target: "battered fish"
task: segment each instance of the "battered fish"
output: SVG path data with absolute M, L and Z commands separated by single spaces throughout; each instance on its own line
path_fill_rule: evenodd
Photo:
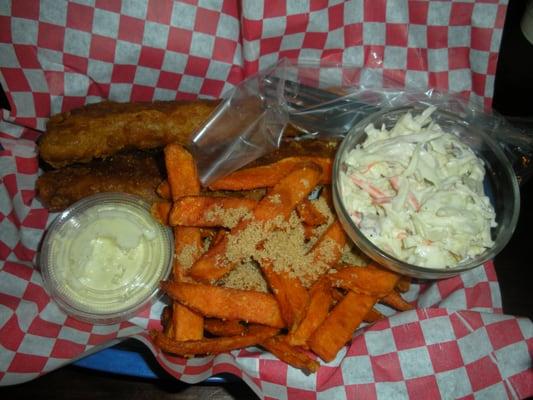
M 186 143 L 191 135 L 204 123 L 220 101 L 198 100 L 194 101 L 161 101 L 150 103 L 128 103 L 104 102 L 92 104 L 64 113 L 52 116 L 48 122 L 46 131 L 39 141 L 40 158 L 53 167 L 58 168 L 74 163 L 84 163 L 96 158 L 106 158 L 122 150 L 135 149 L 150 149 L 163 146 L 171 142 Z
M 46 172 L 38 178 L 36 188 L 42 203 L 51 211 L 60 211 L 77 201 L 90 195 L 103 192 L 123 192 L 138 195 L 150 203 L 159 200 L 155 190 L 164 178 L 163 168 L 159 163 L 162 158 L 161 154 L 148 154 L 139 152 L 134 154 L 122 154 L 113 156 L 103 160 L 96 160 L 86 164 L 70 166 Z

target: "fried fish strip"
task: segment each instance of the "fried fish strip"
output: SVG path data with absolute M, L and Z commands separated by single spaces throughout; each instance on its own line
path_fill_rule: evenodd
M 156 188 L 163 179 L 156 157 L 148 154 L 121 154 L 102 160 L 94 161 L 84 165 L 69 166 L 58 170 L 53 170 L 46 172 L 38 178 L 36 185 L 37 192 L 43 204 L 52 212 L 60 211 L 77 201 L 90 195 L 103 192 L 123 192 L 138 195 L 150 203 L 157 201 Z
M 41 158 L 53 167 L 58 168 L 74 163 L 84 163 L 96 158 L 106 158 L 120 151 L 133 148 L 140 149 L 150 149 L 163 146 L 173 142 L 184 144 L 188 141 L 190 135 L 198 129 L 216 107 L 220 101 L 196 100 L 198 101 L 159 101 L 151 103 L 128 103 L 106 102 L 92 104 L 67 112 L 52 116 L 48 122 L 47 129 L 39 141 L 39 150 Z

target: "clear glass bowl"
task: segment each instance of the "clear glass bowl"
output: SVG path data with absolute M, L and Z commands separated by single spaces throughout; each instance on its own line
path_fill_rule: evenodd
M 336 211 L 343 226 L 349 237 L 365 254 L 378 263 L 396 272 L 416 278 L 431 279 L 447 278 L 476 267 L 493 258 L 505 247 L 513 233 L 518 219 L 520 203 L 519 187 L 515 174 L 510 163 L 497 143 L 474 125 L 455 114 L 438 108 L 432 115 L 432 119 L 442 127 L 444 131 L 455 134 L 461 141 L 469 146 L 484 161 L 486 173 L 484 185 L 486 194 L 491 200 L 496 213 L 497 226 L 491 229 L 491 233 L 494 245 L 475 258 L 460 263 L 452 267 L 437 269 L 409 264 L 392 256 L 371 242 L 354 223 L 343 203 L 342 189 L 339 176 L 343 170 L 345 158 L 351 149 L 365 141 L 367 136 L 364 130 L 371 123 L 377 128 L 384 124 L 388 130 L 392 128 L 398 119 L 408 111 L 415 115 L 421 113 L 428 105 L 415 103 L 410 105 L 386 110 L 371 115 L 356 125 L 347 135 L 339 147 L 333 167 L 333 198 Z
M 173 235 L 170 228 L 162 225 L 151 216 L 150 205 L 137 196 L 123 193 L 103 193 L 87 197 L 77 202 L 58 215 L 45 234 L 41 247 L 38 262 L 46 289 L 60 307 L 68 314 L 80 320 L 97 324 L 110 324 L 129 319 L 160 296 L 159 283 L 170 275 L 173 257 Z

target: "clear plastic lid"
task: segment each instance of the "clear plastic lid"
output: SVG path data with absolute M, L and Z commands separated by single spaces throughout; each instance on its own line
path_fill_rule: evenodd
M 60 214 L 51 225 L 44 238 L 39 259 L 39 263 L 46 288 L 62 309 L 69 314 L 81 320 L 102 324 L 113 323 L 128 319 L 149 303 L 157 298 L 159 291 L 159 282 L 167 278 L 171 270 L 173 251 L 173 237 L 171 229 L 162 225 L 152 218 L 149 204 L 136 196 L 120 193 L 105 193 L 88 197 L 76 203 Z

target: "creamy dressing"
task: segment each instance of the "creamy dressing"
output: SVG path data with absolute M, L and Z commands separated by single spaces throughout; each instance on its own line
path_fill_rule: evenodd
M 369 240 L 382 249 L 399 259 L 415 265 L 434 268 L 452 267 L 460 262 L 473 258 L 493 246 L 490 230 L 495 226 L 495 212 L 483 189 L 485 171 L 483 163 L 468 146 L 462 143 L 455 135 L 446 132 L 430 118 L 436 108 L 430 107 L 419 115 L 404 114 L 390 131 L 383 126 L 378 129 L 372 125 L 366 126 L 367 139 L 348 153 L 344 160 L 345 169 L 341 174 L 341 191 L 344 203 L 352 219 Z
M 145 210 L 126 204 L 98 204 L 86 209 L 79 215 L 63 224 L 50 240 L 50 276 L 56 283 L 58 292 L 76 308 L 87 312 L 102 313 L 113 313 L 128 309 L 141 302 L 151 294 L 157 286 L 168 263 L 168 249 L 161 237 L 160 228 Z
M 62 249 L 58 252 L 60 264 L 64 268 L 60 270 L 66 281 L 71 281 L 74 285 L 78 281 L 84 287 L 97 290 L 113 290 L 121 287 L 133 279 L 146 260 L 146 254 L 151 241 L 155 236 L 153 231 L 148 227 L 144 227 L 130 221 L 121 216 L 117 217 L 117 211 L 110 211 L 97 213 L 93 210 L 86 215 L 88 223 L 84 228 L 73 232 L 65 232 L 61 239 L 62 243 L 57 245 Z

